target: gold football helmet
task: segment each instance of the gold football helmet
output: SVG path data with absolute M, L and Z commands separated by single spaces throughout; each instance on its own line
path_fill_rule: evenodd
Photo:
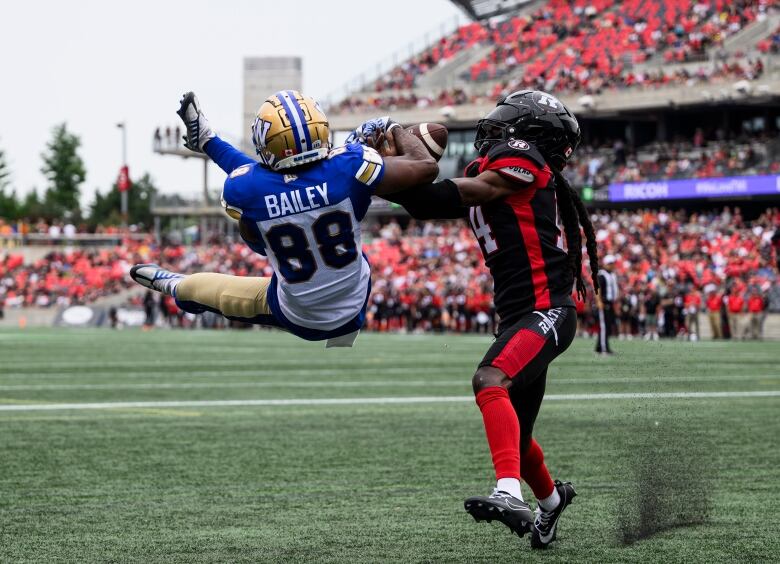
M 312 98 L 293 90 L 276 92 L 262 104 L 252 126 L 252 136 L 254 144 L 263 164 L 275 170 L 284 169 L 325 158 L 330 150 L 329 126 L 327 118 L 317 102 Z

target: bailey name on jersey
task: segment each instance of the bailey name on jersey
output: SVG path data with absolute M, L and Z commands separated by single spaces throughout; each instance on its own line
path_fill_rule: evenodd
M 322 184 L 275 194 L 267 194 L 264 198 L 269 218 L 275 218 L 318 208 L 329 205 L 327 181 Z

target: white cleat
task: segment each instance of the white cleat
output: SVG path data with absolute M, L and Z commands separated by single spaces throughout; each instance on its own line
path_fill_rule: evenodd
M 185 276 L 181 274 L 166 270 L 155 264 L 139 264 L 133 266 L 130 271 L 130 275 L 133 280 L 145 287 L 162 293 L 167 295 L 174 296 L 175 287 Z

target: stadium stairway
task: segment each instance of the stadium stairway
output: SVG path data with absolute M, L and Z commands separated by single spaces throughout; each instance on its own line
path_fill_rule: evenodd
M 416 90 L 420 91 L 433 89 L 438 90 L 455 86 L 460 86 L 462 82 L 460 75 L 468 70 L 470 66 L 488 55 L 495 48 L 491 45 L 475 45 L 470 49 L 462 51 L 445 64 L 434 70 L 429 72 L 418 79 Z
M 757 20 L 746 26 L 738 32 L 724 40 L 723 49 L 728 53 L 748 52 L 756 49 L 757 43 L 769 36 L 780 24 L 780 11 L 774 9 L 762 20 Z

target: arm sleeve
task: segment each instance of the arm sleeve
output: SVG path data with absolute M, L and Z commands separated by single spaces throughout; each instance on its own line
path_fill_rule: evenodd
M 225 141 L 218 137 L 215 137 L 207 142 L 204 148 L 207 155 L 227 174 L 229 174 L 239 167 L 246 164 L 255 164 L 254 160 Z
M 403 191 L 382 196 L 387 200 L 402 205 L 413 218 L 417 219 L 457 219 L 467 216 L 468 208 L 464 206 L 457 185 L 450 179 L 439 182 L 420 186 Z

